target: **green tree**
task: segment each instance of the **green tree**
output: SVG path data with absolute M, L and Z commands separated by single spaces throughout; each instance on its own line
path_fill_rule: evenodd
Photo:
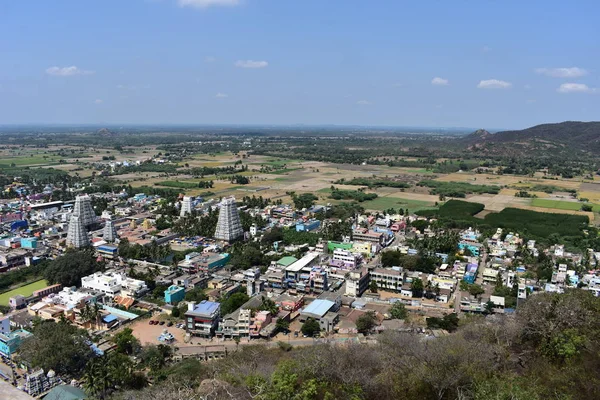
M 70 249 L 63 255 L 50 262 L 44 273 L 45 279 L 51 284 L 59 283 L 65 287 L 81 286 L 81 278 L 89 275 L 95 272 L 104 270 L 105 264 L 102 262 L 98 262 L 93 249 L 88 248 L 78 250 Z
M 316 333 L 320 332 L 320 327 L 319 322 L 311 318 L 308 318 L 304 323 L 301 328 L 301 331 L 304 335 L 312 337 Z
M 424 286 L 423 281 L 419 278 L 414 278 L 412 282 L 411 283 L 411 289 L 413 293 L 413 297 L 415 297 L 419 298 L 423 296 Z
M 369 284 L 369 289 L 371 292 L 372 293 L 377 293 L 378 291 L 378 286 L 376 281 L 375 280 L 371 280 Z
M 89 359 L 94 355 L 89 345 L 89 339 L 86 331 L 69 324 L 63 324 L 52 321 L 44 321 L 36 326 L 32 331 L 33 336 L 25 339 L 19 349 L 19 358 L 35 368 L 42 368 L 47 371 L 52 369 L 59 374 L 74 375 L 78 375 L 86 364 Z
M 113 341 L 116 345 L 116 350 L 120 353 L 128 355 L 133 355 L 139 352 L 141 346 L 139 340 L 132 334 L 133 330 L 130 328 L 125 328 L 113 337 Z
M 278 318 L 276 322 L 276 327 L 278 331 L 283 332 L 288 332 L 289 330 L 290 322 L 282 318 Z
M 399 301 L 397 301 L 390 307 L 389 312 L 392 319 L 406 319 L 408 315 L 408 311 L 406 309 L 405 305 Z
M 369 333 L 376 325 L 376 317 L 374 312 L 368 311 L 357 318 L 356 325 L 358 332 L 365 334 Z
M 231 295 L 225 299 L 221 303 L 221 314 L 226 315 L 236 310 L 245 303 L 249 300 L 249 296 L 243 292 L 239 292 Z

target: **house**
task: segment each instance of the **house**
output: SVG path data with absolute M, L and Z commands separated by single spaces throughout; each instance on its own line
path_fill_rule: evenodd
M 170 304 L 174 304 L 179 302 L 183 300 L 185 296 L 185 289 L 184 287 L 180 287 L 176 285 L 170 285 L 164 292 L 165 303 Z
M 21 329 L 16 330 L 11 332 L 10 327 L 10 319 L 7 317 L 2 317 L 0 320 L 0 354 L 5 357 L 9 357 L 16 352 L 18 348 L 21 344 L 23 340 L 31 335 L 31 333 L 25 330 Z
M 186 328 L 187 332 L 193 335 L 204 337 L 212 337 L 218 327 L 220 312 L 220 303 L 204 300 L 196 305 L 195 302 L 188 303 L 188 309 L 185 314 L 186 322 Z
M 105 273 L 99 272 L 94 273 L 94 274 L 81 278 L 82 286 L 84 288 L 100 292 L 110 297 L 114 297 L 115 295 L 119 294 L 131 297 L 139 297 L 148 291 L 148 288 L 143 280 L 139 280 L 127 277 L 125 274 L 114 272 L 109 272 Z

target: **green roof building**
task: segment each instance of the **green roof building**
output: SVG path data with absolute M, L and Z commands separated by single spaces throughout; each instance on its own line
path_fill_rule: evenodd
M 298 259 L 292 256 L 287 256 L 283 257 L 277 261 L 277 265 L 284 266 L 282 267 L 287 267 L 297 261 Z

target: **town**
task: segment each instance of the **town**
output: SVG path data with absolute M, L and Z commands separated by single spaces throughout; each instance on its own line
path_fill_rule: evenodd
M 274 204 L 260 197 L 207 198 L 181 195 L 170 199 L 144 193 L 92 192 L 85 187 L 73 188 L 74 201 L 47 201 L 56 189 L 48 184 L 39 195 L 17 179 L 4 188 L 19 197 L 3 200 L 0 260 L 3 274 L 26 279 L 25 271 L 44 265 L 51 274 L 3 294 L 0 343 L 3 362 L 0 375 L 33 397 L 63 389 L 73 371 L 38 370 L 19 354 L 20 345 L 33 335 L 42 320 L 71 325 L 89 332 L 91 348 L 99 354 L 114 352 L 125 335 L 138 344 L 170 347 L 164 359 L 177 360 L 192 358 L 206 361 L 223 358 L 241 347 L 258 343 L 281 348 L 321 344 L 344 345 L 374 341 L 385 331 L 409 332 L 427 337 L 441 337 L 457 329 L 461 314 L 488 315 L 514 313 L 527 298 L 541 292 L 561 293 L 573 287 L 600 295 L 600 280 L 595 271 L 600 254 L 593 249 L 580 253 L 568 252 L 563 245 L 540 246 L 534 241 L 500 228 L 483 233 L 474 228 L 454 229 L 441 226 L 435 219 L 401 210 L 394 213 L 367 213 L 359 209 L 340 217 L 341 204 L 315 204 L 315 198 L 305 195 L 290 204 Z M 182 234 L 194 224 L 211 230 L 209 236 Z M 175 220 L 171 228 L 158 229 L 158 223 L 167 217 Z M 449 200 L 442 207 L 460 207 L 460 200 Z

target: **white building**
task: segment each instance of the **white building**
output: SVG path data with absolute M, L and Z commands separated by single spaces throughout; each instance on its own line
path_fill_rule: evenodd
M 136 297 L 141 295 L 147 291 L 148 289 L 144 281 L 130 278 L 120 273 L 111 272 L 107 273 L 98 272 L 82 278 L 82 287 L 85 288 L 101 292 L 111 297 L 113 297 L 118 294 L 130 297 Z
M 224 199 L 220 204 L 220 208 L 217 226 L 214 238 L 230 242 L 243 236 L 244 232 L 241 224 L 239 214 L 234 197 Z
M 192 212 L 192 202 L 193 198 L 189 196 L 184 196 L 181 205 L 180 216 L 182 217 Z

